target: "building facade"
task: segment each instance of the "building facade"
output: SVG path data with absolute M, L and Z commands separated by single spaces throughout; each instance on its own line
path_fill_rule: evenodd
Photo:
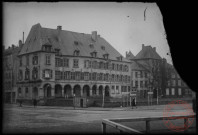
M 17 79 L 17 73 L 19 65 L 18 65 L 19 63 L 18 62 L 19 60 L 17 56 L 22 46 L 22 41 L 19 41 L 20 46 L 17 46 L 13 45 L 10 47 L 6 49 L 3 48 L 3 78 L 4 98 L 4 102 L 9 103 L 15 103 L 16 101 L 17 84 L 16 86 Z
M 18 88 L 17 93 L 18 98 L 32 99 L 33 98 L 71 98 L 75 96 L 78 97 L 87 97 L 102 96 L 119 98 L 130 92 L 130 84 L 131 80 L 130 71 L 130 61 L 127 60 L 104 39 L 95 31 L 90 34 L 79 33 L 62 30 L 62 26 L 59 26 L 55 29 L 44 28 L 39 24 L 35 24 L 32 28 L 27 38 L 23 47 L 18 55 L 19 59 L 18 80 L 17 84 Z
M 126 58 L 131 61 L 131 83 L 132 91 L 131 89 L 132 95 L 134 95 L 139 101 L 142 100 L 149 98 L 147 97 L 154 98 L 171 98 L 171 97 L 175 98 L 190 97 L 192 96 L 192 92 L 189 88 L 183 81 L 178 74 L 174 68 L 171 64 L 167 63 L 166 59 L 160 57 L 158 53 L 156 51 L 156 47 L 146 46 L 143 43 L 142 48 L 142 50 L 135 56 L 130 52 L 126 52 Z

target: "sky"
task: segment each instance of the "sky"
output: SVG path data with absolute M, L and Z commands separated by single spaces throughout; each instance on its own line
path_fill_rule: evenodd
M 156 50 L 161 57 L 167 59 L 167 62 L 172 64 L 171 56 L 166 54 L 170 52 L 169 47 L 167 41 L 164 27 L 163 22 L 163 18 L 159 8 L 156 3 L 127 2 L 120 3 L 112 2 L 55 2 L 51 3 L 31 2 L 18 3 L 12 2 L 4 2 L 3 5 L 3 45 L 7 48 L 13 44 L 18 46 L 18 41 L 23 39 L 23 31 L 24 33 L 24 39 L 26 39 L 29 33 L 32 26 L 38 23 L 40 23 L 42 27 L 56 29 L 58 25 L 62 25 L 62 30 L 66 30 L 71 31 L 82 33 L 91 34 L 92 31 L 97 31 L 98 34 L 105 39 L 117 50 L 125 57 L 126 55 L 126 51 L 131 51 L 135 56 L 142 48 L 142 44 L 146 45 L 151 45 L 152 47 L 156 47 Z

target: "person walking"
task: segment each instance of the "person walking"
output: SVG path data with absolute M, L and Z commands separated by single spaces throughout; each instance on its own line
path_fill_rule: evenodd
M 135 98 L 133 98 L 132 103 L 132 110 L 135 105 L 136 109 L 137 107 L 135 103 Z
M 33 99 L 33 101 L 34 109 L 37 105 L 37 100 L 35 99 Z

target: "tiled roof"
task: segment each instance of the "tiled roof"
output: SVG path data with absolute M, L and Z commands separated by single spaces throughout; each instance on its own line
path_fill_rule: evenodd
M 155 48 L 150 47 L 152 46 L 143 46 L 141 51 L 134 57 L 137 59 L 142 59 L 147 58 L 158 59 L 162 59 L 156 51 Z
M 109 55 L 109 59 L 113 60 L 117 60 L 117 57 L 123 56 L 114 48 L 103 38 L 98 35 L 97 36 L 97 40 L 93 42 L 92 35 L 93 34 L 87 34 L 74 32 L 63 30 L 54 29 L 46 28 L 42 28 L 40 24 L 35 24 L 37 25 L 32 26 L 31 30 L 19 55 L 20 55 L 37 51 L 39 51 L 42 49 L 42 45 L 47 44 L 51 44 L 53 48 L 59 48 L 62 55 L 73 55 L 73 54 L 75 50 L 79 50 L 80 52 L 80 56 L 86 56 L 91 57 L 90 53 L 96 51 L 97 53 L 97 57 L 99 58 L 103 58 L 103 55 L 108 53 Z M 125 61 L 129 62 L 128 60 L 123 57 L 123 61 Z

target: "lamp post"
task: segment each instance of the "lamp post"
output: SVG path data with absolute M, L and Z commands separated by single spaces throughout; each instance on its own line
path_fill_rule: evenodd
M 75 110 L 75 93 L 74 95 L 73 101 L 74 107 Z
M 103 101 L 102 106 L 104 109 L 104 93 L 105 93 L 103 89 Z

